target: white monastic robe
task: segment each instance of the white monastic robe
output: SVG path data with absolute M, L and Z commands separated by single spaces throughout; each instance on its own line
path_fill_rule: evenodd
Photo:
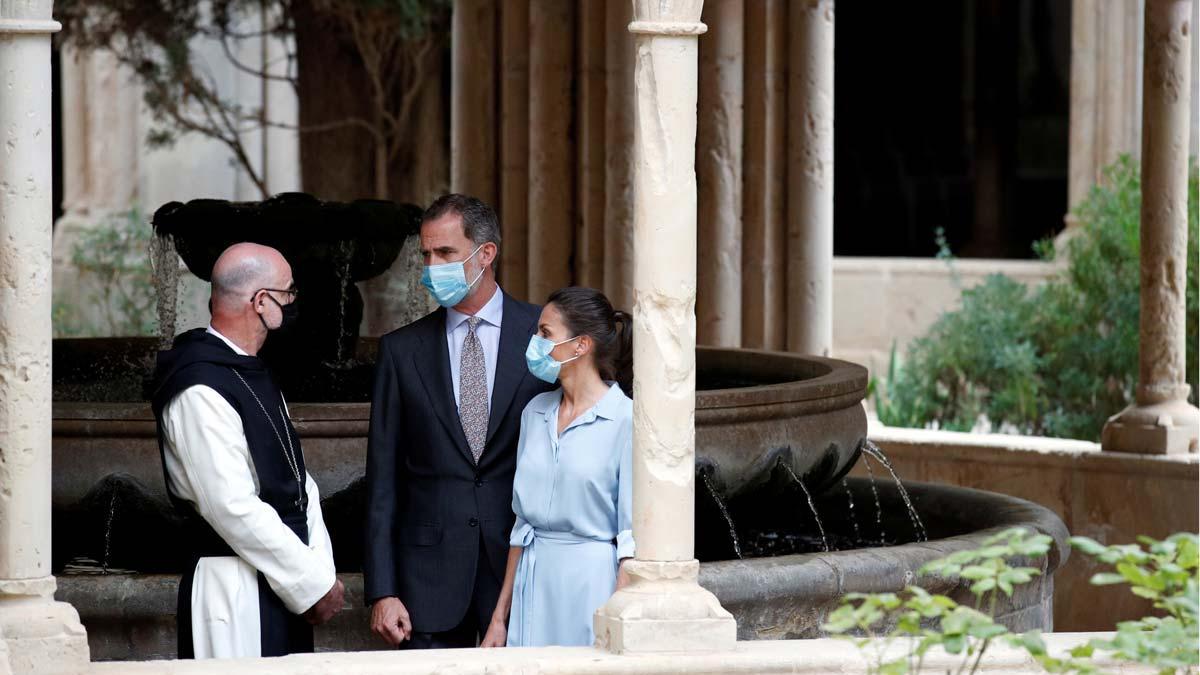
M 163 412 L 164 457 L 171 493 L 190 503 L 239 556 L 201 558 L 197 563 L 191 595 L 192 639 L 196 658 L 260 657 L 258 571 L 262 573 L 288 610 L 301 615 L 331 589 L 336 577 L 330 538 L 322 517 L 317 484 L 306 471 L 307 517 L 310 544 L 305 545 L 270 506 L 258 498 L 258 482 L 238 412 L 214 389 L 201 384 L 185 389 L 167 404 Z M 247 353 L 209 326 L 208 332 L 224 340 L 239 356 Z

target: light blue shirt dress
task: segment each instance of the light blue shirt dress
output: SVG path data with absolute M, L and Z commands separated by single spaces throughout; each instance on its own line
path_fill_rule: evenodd
M 632 402 L 615 383 L 597 404 L 569 424 L 560 437 L 556 430 L 562 389 L 544 393 L 531 400 L 522 413 L 513 501 L 516 518 L 509 544 L 523 548 L 515 579 L 508 634 L 508 646 L 586 646 L 594 643 L 593 614 L 615 591 L 618 559 L 635 556 L 632 532 Z

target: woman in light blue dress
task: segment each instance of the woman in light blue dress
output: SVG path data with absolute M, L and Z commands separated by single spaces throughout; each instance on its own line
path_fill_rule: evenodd
M 510 553 L 501 596 L 482 646 L 590 645 L 594 642 L 593 613 L 627 580 L 620 566 L 635 554 L 631 520 L 632 402 L 614 380 L 629 381 L 631 322 L 627 314 L 615 311 L 603 294 L 590 288 L 568 287 L 552 294 L 543 310 L 537 330 L 526 353 L 530 372 L 548 382 L 561 381 L 561 388 L 535 397 L 523 410 L 512 505 L 516 518 L 510 541 Z

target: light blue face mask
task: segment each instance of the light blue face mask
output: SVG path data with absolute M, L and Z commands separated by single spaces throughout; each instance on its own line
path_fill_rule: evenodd
M 483 274 L 482 268 L 474 280 L 467 282 L 464 263 L 471 258 L 482 248 L 482 244 L 462 261 L 435 265 L 426 265 L 423 270 L 421 282 L 429 291 L 435 300 L 440 306 L 448 308 L 458 305 L 469 293 L 471 289 Z
M 549 353 L 557 346 L 578 339 L 578 336 L 556 343 L 540 335 L 534 334 L 531 338 L 526 353 L 527 365 L 531 373 L 540 379 L 548 383 L 553 384 L 557 381 L 562 365 L 580 357 L 576 356 L 561 362 L 554 359 Z

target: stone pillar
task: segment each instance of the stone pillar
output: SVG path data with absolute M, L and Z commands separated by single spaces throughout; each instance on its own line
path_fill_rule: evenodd
M 706 22 L 714 28 L 700 45 L 699 62 L 700 73 L 697 174 L 699 189 L 699 286 L 697 302 L 698 341 L 702 344 L 730 347 L 741 346 L 742 222 L 743 78 L 744 0 L 710 0 L 705 9 Z
M 605 192 L 606 10 L 605 3 L 588 0 L 578 0 L 577 81 L 576 127 L 578 131 L 577 184 L 576 276 L 577 284 L 599 289 L 604 288 Z
M 634 290 L 634 416 L 633 521 L 637 558 L 625 564 L 633 581 L 595 613 L 596 645 L 618 653 L 732 650 L 736 637 L 736 623 L 712 594 L 698 585 L 699 564 L 694 558 L 695 447 L 694 442 L 696 249 L 696 209 L 695 154 L 697 86 L 697 36 L 703 32 L 701 0 L 661 3 L 656 0 L 635 0 L 635 19 L 628 28 L 636 37 L 636 120 L 634 232 L 636 256 Z
M 528 295 L 531 302 L 542 303 L 553 291 L 572 283 L 571 266 L 574 248 L 574 158 L 572 132 L 572 90 L 575 4 L 564 0 L 530 0 L 530 17 L 529 190 L 529 222 Z
M 829 356 L 832 350 L 833 179 L 834 0 L 806 0 L 790 4 L 791 50 L 789 89 L 788 184 L 787 302 L 788 308 L 787 349 L 793 352 Z
M 1095 139 L 1096 132 L 1097 82 L 1096 54 L 1097 50 L 1097 0 L 1072 0 L 1072 21 L 1070 83 L 1068 197 L 1068 213 L 1063 217 L 1068 231 L 1079 224 L 1072 212 L 1086 196 L 1094 184 L 1097 175 Z
M 743 212 L 742 347 L 781 350 L 785 348 L 787 307 L 785 299 L 787 258 L 786 237 L 787 30 L 787 0 L 750 0 L 745 6 L 745 150 Z
M 605 1 L 607 42 L 606 46 L 605 155 L 605 189 L 604 292 L 617 309 L 630 311 L 633 306 L 633 216 L 634 188 L 633 150 L 635 139 L 633 102 L 634 84 L 633 41 L 626 28 L 632 18 L 630 1 Z
M 1143 0 L 1108 2 L 1104 0 L 1072 0 L 1071 89 L 1069 147 L 1068 210 L 1064 220 L 1067 227 L 1055 241 L 1060 247 L 1073 235 L 1077 221 L 1071 213 L 1103 177 L 1103 169 L 1124 153 L 1136 158 L 1140 155 L 1141 106 L 1137 94 L 1141 89 L 1142 17 Z
M 1197 451 L 1200 434 L 1200 410 L 1188 403 L 1189 386 L 1185 383 L 1186 322 L 1187 206 L 1191 33 L 1190 17 L 1192 0 L 1146 0 L 1143 96 L 1141 241 L 1139 377 L 1135 404 L 1108 420 L 1102 432 L 1103 450 L 1157 454 L 1180 454 Z
M 495 128 L 496 91 L 495 82 L 496 3 L 492 0 L 455 0 L 452 13 L 451 56 L 451 132 L 450 136 L 451 174 L 450 186 L 452 191 L 474 196 L 494 206 L 496 202 L 496 161 Z
M 498 6 L 501 16 L 501 49 L 499 57 L 501 65 L 500 118 L 500 195 L 497 207 L 502 232 L 503 254 L 500 258 L 499 280 L 505 292 L 515 297 L 528 300 L 528 259 L 530 103 L 529 59 L 530 43 L 530 0 L 510 0 Z
M 55 580 L 51 573 L 51 298 L 50 289 L 52 210 L 50 35 L 61 27 L 51 19 L 51 0 L 29 0 L 18 3 L 0 3 L 0 116 L 0 147 L 5 148 L 0 166 L 0 637 L 8 656 L 0 665 L 14 673 L 63 673 L 84 670 L 90 657 L 85 633 L 72 606 L 54 601 Z

